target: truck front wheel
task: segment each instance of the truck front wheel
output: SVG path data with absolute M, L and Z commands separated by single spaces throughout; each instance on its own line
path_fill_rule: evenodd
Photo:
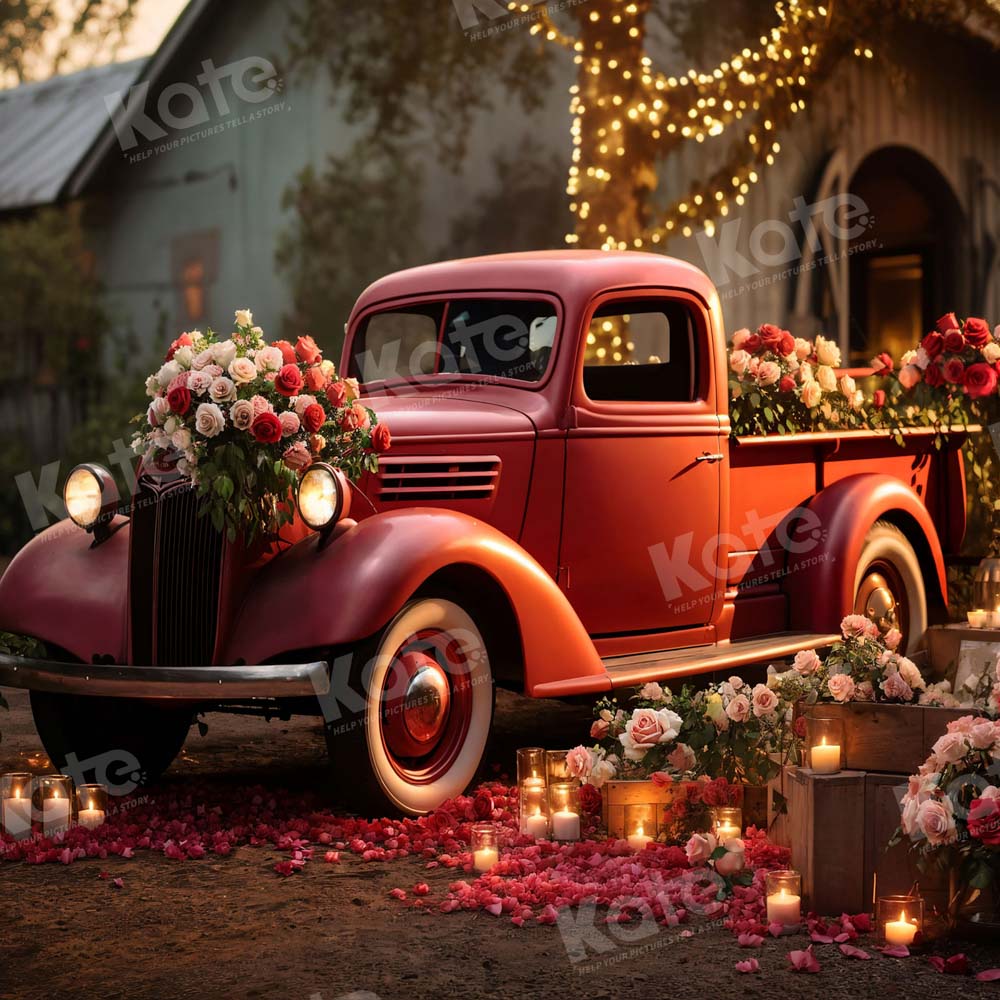
M 31 691 L 30 700 L 35 727 L 54 768 L 73 777 L 78 781 L 106 784 L 114 795 L 117 789 L 151 784 L 165 772 L 181 750 L 192 721 L 192 711 L 139 700 L 81 696 Z
M 449 596 L 421 597 L 406 605 L 385 628 L 353 652 L 350 670 L 350 692 L 364 699 L 364 706 L 334 722 L 328 720 L 326 735 L 331 764 L 339 778 L 337 791 L 348 795 L 356 807 L 380 816 L 387 810 L 417 815 L 429 812 L 448 799 L 463 793 L 474 779 L 484 755 L 492 724 L 495 690 L 486 639 L 474 617 Z M 354 780 L 353 775 L 370 774 L 368 782 Z
M 926 593 L 919 561 L 912 547 L 901 530 L 889 522 L 878 520 L 867 534 L 856 572 L 854 613 L 868 616 L 883 628 L 896 627 L 902 634 L 899 651 L 905 653 L 913 652 L 920 642 L 927 627 Z

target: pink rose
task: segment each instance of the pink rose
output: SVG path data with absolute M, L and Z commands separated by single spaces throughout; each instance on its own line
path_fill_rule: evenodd
M 625 731 L 618 737 L 623 746 L 626 758 L 633 760 L 641 760 L 651 747 L 661 743 L 666 743 L 676 738 L 682 726 L 682 719 L 669 709 L 654 710 L 641 708 L 635 710 L 625 726 Z
M 255 415 L 253 405 L 250 400 L 237 400 L 232 406 L 230 410 L 230 419 L 234 427 L 240 430 L 248 430 L 253 421 Z
M 668 755 L 667 759 L 669 763 L 677 772 L 681 773 L 691 771 L 694 767 L 697 761 L 696 756 L 692 748 L 683 743 L 679 743 L 675 749 Z
M 745 846 L 743 841 L 737 838 L 733 838 L 724 842 L 726 853 L 714 862 L 715 872 L 724 877 L 730 877 L 736 874 L 745 867 Z
M 303 442 L 299 441 L 290 446 L 284 453 L 282 457 L 285 464 L 288 468 L 296 471 L 300 471 L 308 467 L 312 461 L 312 455 L 307 445 Z
M 763 361 L 758 367 L 756 373 L 756 381 L 759 386 L 764 387 L 772 385 L 779 381 L 781 374 L 780 366 L 777 363 L 769 361 Z
M 809 649 L 798 652 L 793 661 L 793 668 L 803 677 L 811 676 L 820 668 L 821 662 L 817 654 L 814 649 Z
M 863 681 L 855 685 L 854 700 L 859 701 L 869 702 L 874 700 L 874 689 L 872 683 L 868 681 Z
M 742 350 L 747 341 L 751 336 L 750 331 L 746 328 L 741 328 L 734 333 L 732 340 L 732 348 L 734 352 Z
M 590 738 L 597 740 L 602 740 L 608 735 L 609 727 L 609 723 L 603 719 L 598 719 L 593 722 L 590 729 Z
M 996 733 L 994 724 L 988 720 L 985 719 L 974 724 L 970 729 L 968 735 L 969 742 L 974 749 L 987 750 L 992 748 L 996 740 Z
M 279 414 L 283 437 L 289 437 L 297 433 L 300 428 L 300 421 L 298 416 L 292 411 L 284 411 Z
M 896 650 L 902 638 L 901 631 L 895 628 L 891 628 L 885 635 L 883 640 L 887 648 L 894 651 Z
M 749 699 L 744 694 L 739 694 L 734 697 L 725 708 L 726 715 L 734 722 L 744 722 L 750 717 L 751 711 L 751 707 Z
M 260 395 L 254 395 L 250 401 L 253 407 L 253 412 L 255 417 L 259 416 L 264 413 L 273 411 L 271 404 L 266 398 Z
M 863 615 L 851 614 L 843 618 L 841 624 L 842 635 L 846 638 L 855 638 L 870 639 L 879 637 L 879 629 L 872 620 Z
M 932 748 L 933 754 L 940 760 L 946 763 L 954 764 L 961 760 L 969 752 L 969 748 L 966 737 L 963 733 L 955 731 L 946 733 L 935 742 Z
M 889 673 L 882 682 L 880 686 L 886 698 L 890 700 L 897 700 L 907 702 L 912 700 L 913 692 L 900 673 Z
M 689 865 L 693 867 L 706 864 L 717 847 L 716 838 L 711 834 L 704 834 L 694 833 L 687 843 L 685 849 Z
M 777 694 L 764 684 L 759 684 L 754 687 L 751 700 L 753 714 L 759 718 L 773 715 L 778 706 L 779 700 Z
M 957 839 L 957 831 L 953 811 L 953 807 L 949 797 L 942 799 L 928 799 L 919 806 L 916 813 L 916 825 L 919 830 L 927 838 L 931 845 L 937 846 L 952 843 Z
M 566 763 L 567 770 L 571 777 L 582 780 L 588 778 L 592 770 L 592 753 L 585 747 L 580 745 L 567 752 Z
M 664 700 L 664 693 L 661 685 L 655 682 L 650 682 L 642 686 L 639 693 L 641 698 L 652 701 L 659 701 Z
M 855 693 L 855 684 L 852 678 L 847 674 L 834 674 L 829 677 L 827 681 L 828 688 L 831 695 L 837 702 L 844 703 L 851 701 Z

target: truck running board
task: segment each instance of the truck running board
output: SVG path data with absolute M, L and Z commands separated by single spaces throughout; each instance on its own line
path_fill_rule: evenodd
M 736 642 L 729 642 L 671 650 L 651 654 L 647 653 L 605 658 L 603 661 L 613 688 L 637 685 L 650 681 L 732 668 L 790 657 L 802 649 L 825 647 L 839 640 L 841 636 L 835 633 L 783 632 Z

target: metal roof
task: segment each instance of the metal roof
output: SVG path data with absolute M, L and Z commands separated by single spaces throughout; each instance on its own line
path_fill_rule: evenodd
M 124 93 L 133 84 L 148 60 L 142 58 L 96 67 L 0 91 L 0 212 L 55 202 L 78 165 L 110 123 L 104 96 Z

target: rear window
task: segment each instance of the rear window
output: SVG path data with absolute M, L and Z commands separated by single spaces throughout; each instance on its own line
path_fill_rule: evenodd
M 557 328 L 557 317 L 554 305 L 544 300 L 473 298 L 452 300 L 375 313 L 362 322 L 352 342 L 351 374 L 363 383 L 414 379 L 427 376 L 471 376 L 532 382 L 540 381 L 549 364 Z

